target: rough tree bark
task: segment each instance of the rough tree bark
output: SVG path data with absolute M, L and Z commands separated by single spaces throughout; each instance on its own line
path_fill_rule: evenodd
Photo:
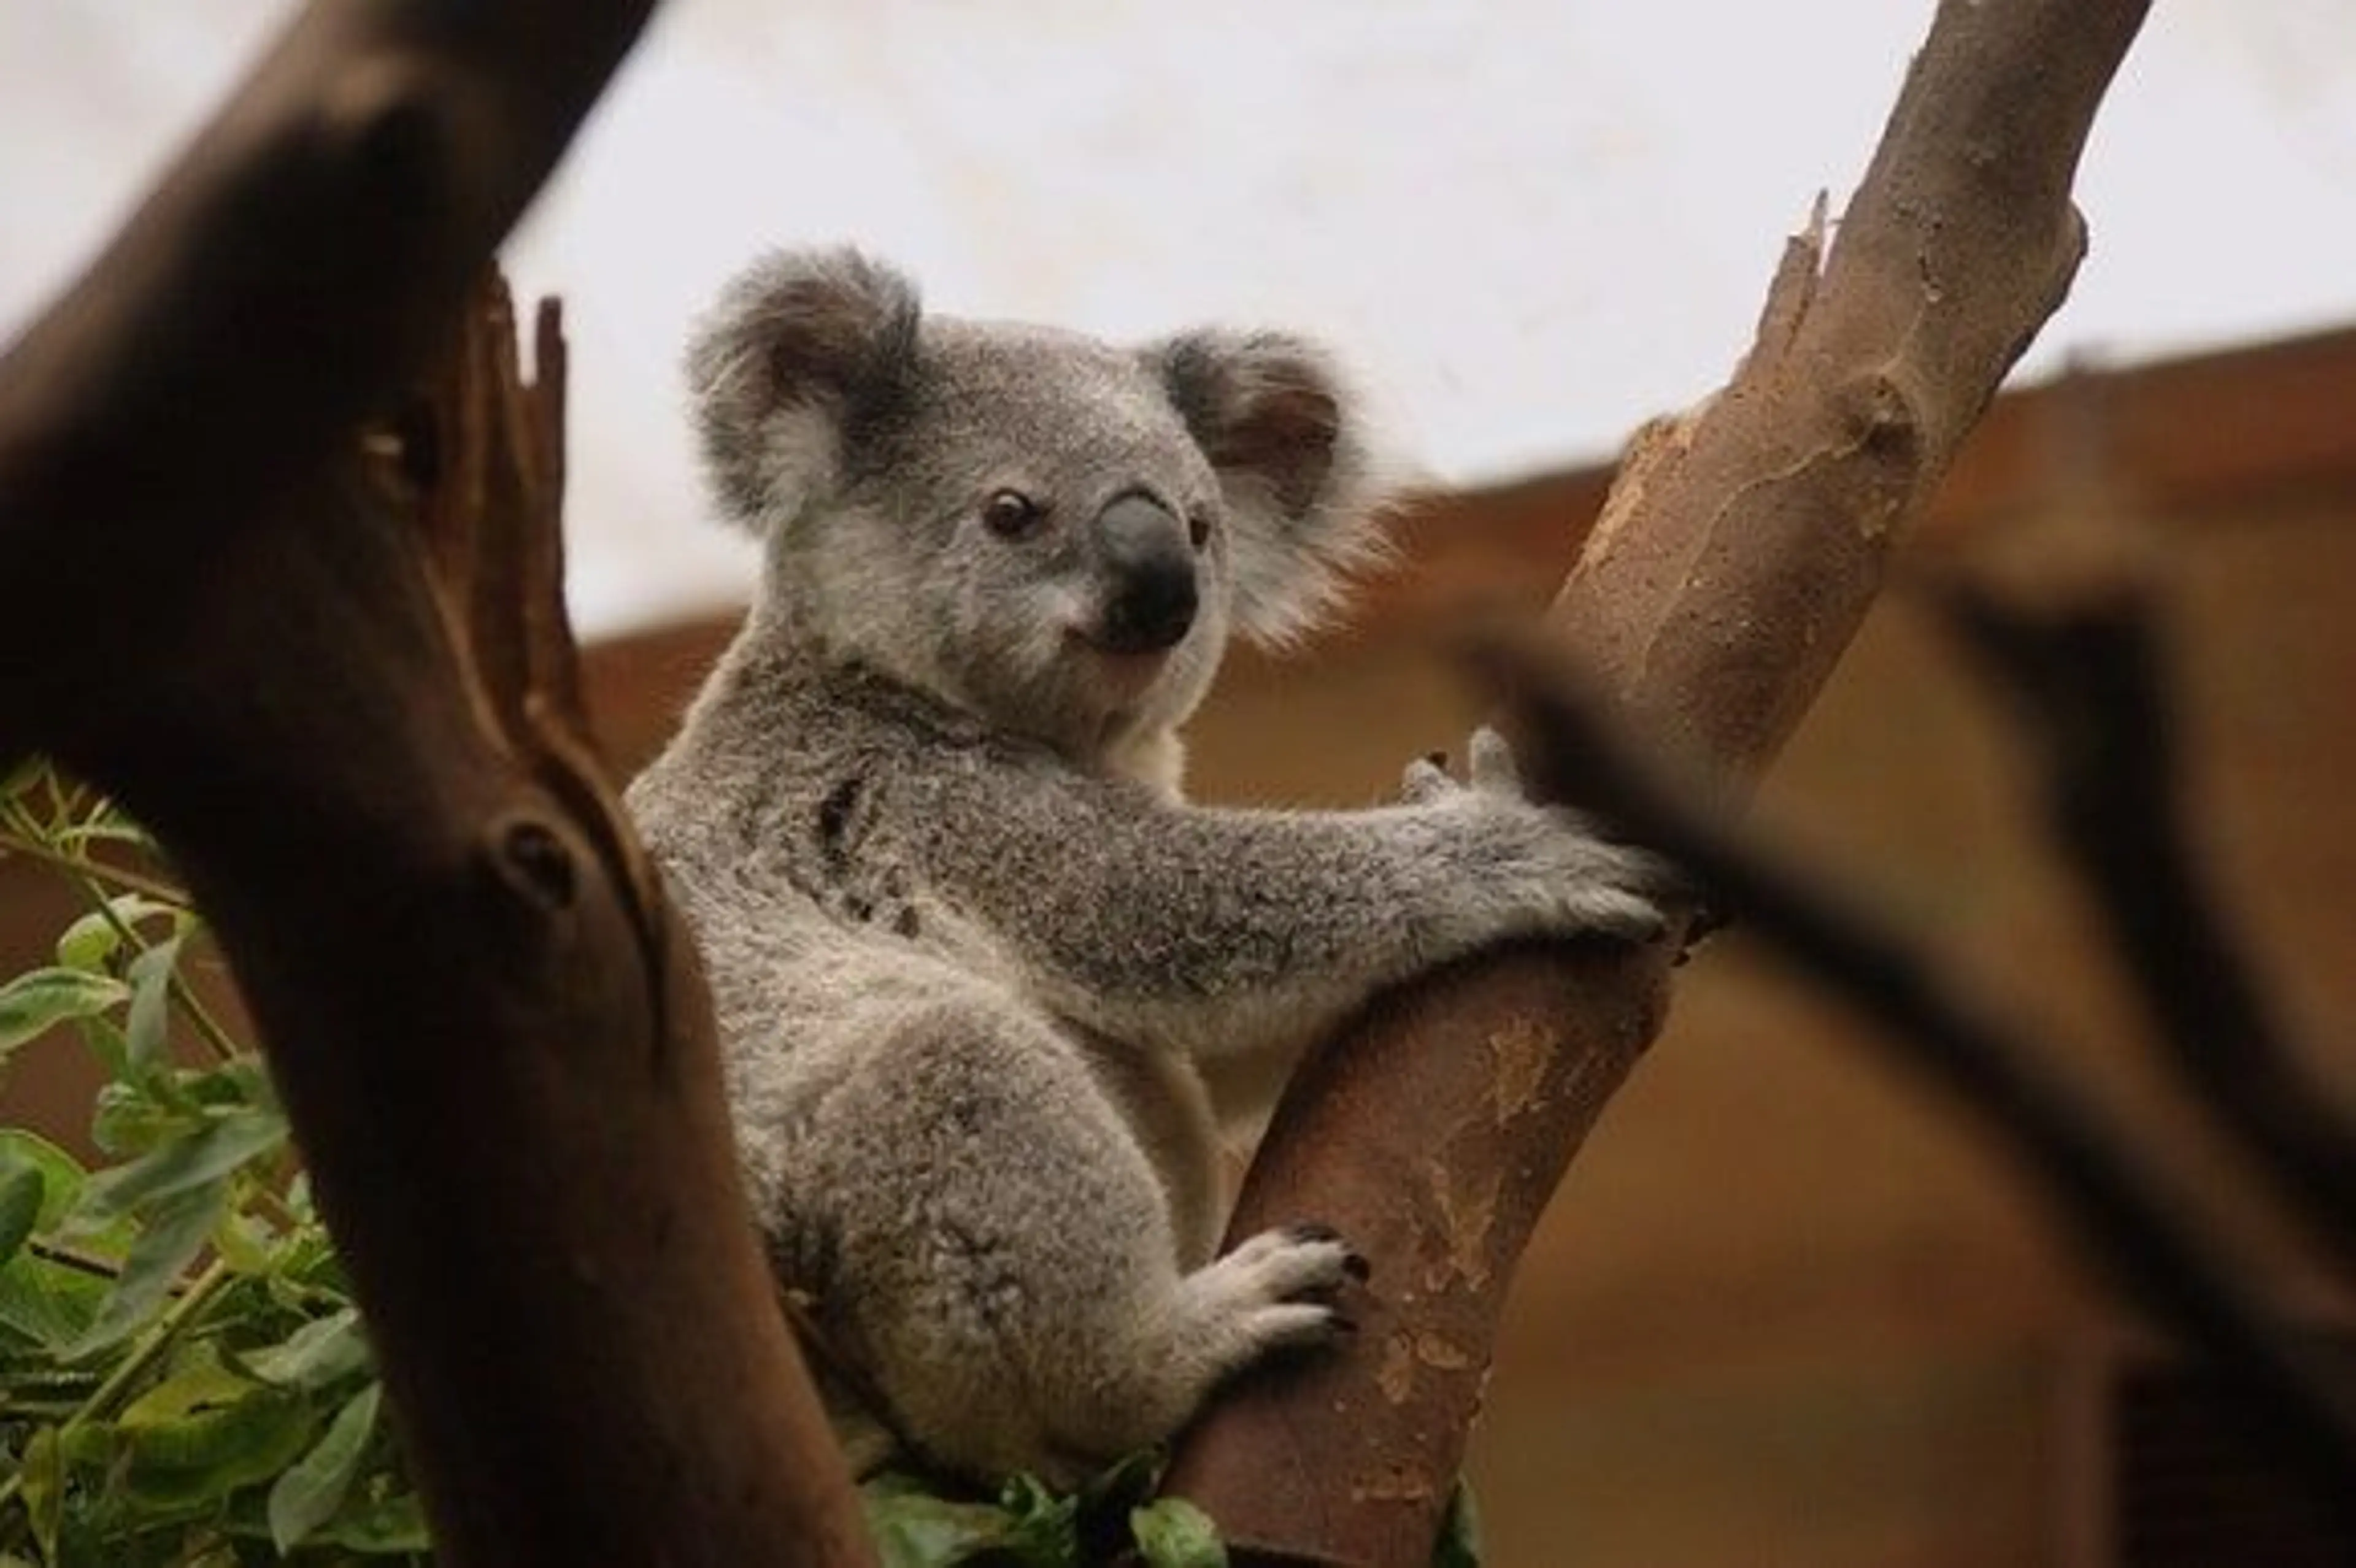
M 1786 248 L 1750 353 L 1730 384 L 1702 407 L 1641 436 L 1549 618 L 1569 655 L 1595 675 L 1635 724 L 1738 798 L 1796 726 L 1870 604 L 1893 543 L 1929 494 L 2006 372 L 2066 293 L 2085 242 L 2069 190 L 2094 109 L 2147 11 L 2147 0 L 1944 0 L 1873 159 L 1827 252 L 1821 216 Z M 1406 1564 L 1424 1561 L 1458 1470 L 1486 1376 L 1497 1317 L 1529 1232 L 1598 1115 L 1665 1019 L 1670 943 L 1640 952 L 1534 950 L 1495 955 L 1407 987 L 1318 1053 L 1295 1079 L 1248 1178 L 1229 1236 L 1308 1214 L 1339 1226 L 1371 1258 L 1376 1272 L 1350 1354 L 1256 1379 L 1218 1404 L 1183 1444 L 1167 1486 L 1207 1508 L 1249 1563 Z
M 735 1181 L 703 984 L 586 752 L 557 580 L 559 339 L 543 323 L 540 386 L 521 385 L 503 301 L 477 307 L 432 435 L 407 447 L 424 473 L 423 527 L 362 469 L 357 432 L 447 339 L 493 245 L 541 181 L 642 20 L 647 5 L 569 0 L 467 6 L 340 0 L 307 11 L 78 284 L 0 362 L 0 571 L 13 591 L 0 635 L 0 755 L 50 750 L 153 825 L 209 912 L 259 1022 L 325 1212 L 352 1274 L 447 1563 L 853 1563 L 871 1560 L 845 1472 L 787 1335 Z

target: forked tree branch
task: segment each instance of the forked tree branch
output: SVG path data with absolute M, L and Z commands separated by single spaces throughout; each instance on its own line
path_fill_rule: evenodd
M 0 571 L 16 589 L 0 639 L 0 754 L 45 748 L 118 795 L 158 832 L 207 910 L 255 1014 L 329 1224 L 355 1282 L 445 1563 L 846 1565 L 872 1561 L 847 1476 L 787 1334 L 735 1176 L 708 1002 L 691 953 L 585 753 L 554 530 L 562 471 L 559 335 L 542 321 L 540 384 L 522 381 L 503 297 L 464 306 L 493 244 L 544 176 L 643 17 L 646 5 L 543 0 L 460 5 L 340 0 L 309 9 L 82 280 L 0 362 Z M 360 462 L 357 421 L 391 405 L 437 349 L 455 353 L 402 452 L 412 491 L 397 497 Z
M 2146 0 L 1944 0 L 1866 176 L 1826 252 L 1820 221 L 1787 249 L 1746 362 L 1715 399 L 1640 439 L 1552 615 L 1575 655 L 1645 731 L 1740 795 L 1797 724 L 1873 600 L 1889 554 L 2009 368 L 2065 293 L 2084 246 L 2069 188 L 2096 106 L 2147 9 Z M 1357 1344 L 1346 1356 L 1251 1380 L 1217 1405 L 1182 1446 L 1169 1486 L 1207 1508 L 1252 1562 L 1369 1564 L 1420 1563 L 1437 1529 L 1485 1381 L 1497 1316 L 1532 1226 L 1601 1108 L 1661 1024 L 1668 965 L 1665 951 L 1522 951 L 1457 968 L 1387 998 L 1297 1073 L 1246 1184 L 1229 1236 L 1307 1216 L 1338 1225 L 1376 1269 Z

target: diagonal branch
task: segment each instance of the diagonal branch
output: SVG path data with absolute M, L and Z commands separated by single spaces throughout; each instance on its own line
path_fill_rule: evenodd
M 2182 810 L 2176 737 L 2163 677 L 2162 629 L 2146 575 L 2118 551 L 2049 545 L 2040 555 L 2035 586 L 1964 580 L 1946 584 L 1943 598 L 1950 624 L 2022 718 L 2038 754 L 2048 836 L 2087 888 L 2123 953 L 2174 1067 L 2253 1156 L 2278 1195 L 2332 1249 L 2343 1270 L 2356 1266 L 2356 1136 L 2321 1084 L 2311 1082 L 2256 980 L 2253 967 L 2201 865 Z M 2091 521 L 2070 531 L 2094 533 Z
M 1640 439 L 1553 614 L 1578 655 L 1643 727 L 1737 794 L 1772 758 L 1815 697 L 1877 592 L 1888 555 L 2008 368 L 2068 290 L 2085 240 L 2068 192 L 2094 110 L 2146 11 L 2146 0 L 1944 0 L 1828 254 L 1819 222 L 1786 251 L 1748 359 L 1716 398 Z M 1531 1226 L 1604 1104 L 1661 1025 L 1667 953 L 1640 952 L 1518 952 L 1421 981 L 1320 1051 L 1295 1078 L 1240 1198 L 1230 1236 L 1308 1215 L 1339 1225 L 1373 1261 L 1376 1276 L 1351 1355 L 1252 1381 L 1217 1406 L 1182 1448 L 1169 1485 L 1200 1503 L 1260 1563 L 1419 1563 L 1436 1531 L 1485 1377 L 1498 1311 Z
M 1554 784 L 1664 853 L 1743 913 L 1746 926 L 1825 983 L 1830 994 L 1883 1025 L 1890 1048 L 1978 1119 L 1991 1138 L 2008 1145 L 2044 1185 L 2091 1253 L 2107 1267 L 2128 1298 L 2147 1305 L 2247 1392 L 2253 1435 L 2304 1466 L 2327 1497 L 2348 1497 L 2356 1486 L 2356 1389 L 2285 1325 L 2248 1281 L 2252 1272 L 2219 1249 L 2191 1218 L 2198 1205 L 2176 1200 L 2122 1131 L 2038 1065 L 2053 1056 L 1985 1007 L 1891 929 L 1698 804 L 1634 754 L 1563 660 L 1535 635 L 1491 637 L 1473 650 L 1494 684 L 1507 692 L 1530 740 L 1530 763 Z

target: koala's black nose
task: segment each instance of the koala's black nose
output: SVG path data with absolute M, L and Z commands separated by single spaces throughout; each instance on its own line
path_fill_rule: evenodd
M 1098 517 L 1097 528 L 1101 560 L 1108 581 L 1098 645 L 1116 653 L 1152 653 L 1175 645 L 1191 627 L 1198 604 L 1194 554 L 1184 524 L 1155 500 L 1133 493 L 1115 499 Z

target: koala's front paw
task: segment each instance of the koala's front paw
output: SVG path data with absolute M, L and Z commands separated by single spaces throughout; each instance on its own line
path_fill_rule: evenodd
M 1498 927 L 1483 937 L 1538 930 L 1596 933 L 1630 941 L 1647 941 L 1661 934 L 1666 924 L 1659 905 L 1679 884 L 1670 865 L 1647 850 L 1603 838 L 1585 817 L 1566 808 L 1541 806 L 1527 800 L 1511 748 L 1501 734 L 1484 725 L 1470 737 L 1468 784 L 1460 784 L 1432 758 L 1419 759 L 1407 768 L 1401 789 L 1407 804 L 1465 813 L 1474 826 L 1468 852 L 1465 918 L 1476 926 L 1487 920 Z
M 1348 1280 L 1365 1281 L 1369 1266 L 1335 1231 L 1323 1225 L 1299 1224 L 1260 1232 L 1190 1276 L 1186 1283 L 1197 1307 L 1240 1351 L 1239 1362 L 1280 1347 L 1325 1344 L 1356 1326 L 1338 1310 L 1334 1300 Z

